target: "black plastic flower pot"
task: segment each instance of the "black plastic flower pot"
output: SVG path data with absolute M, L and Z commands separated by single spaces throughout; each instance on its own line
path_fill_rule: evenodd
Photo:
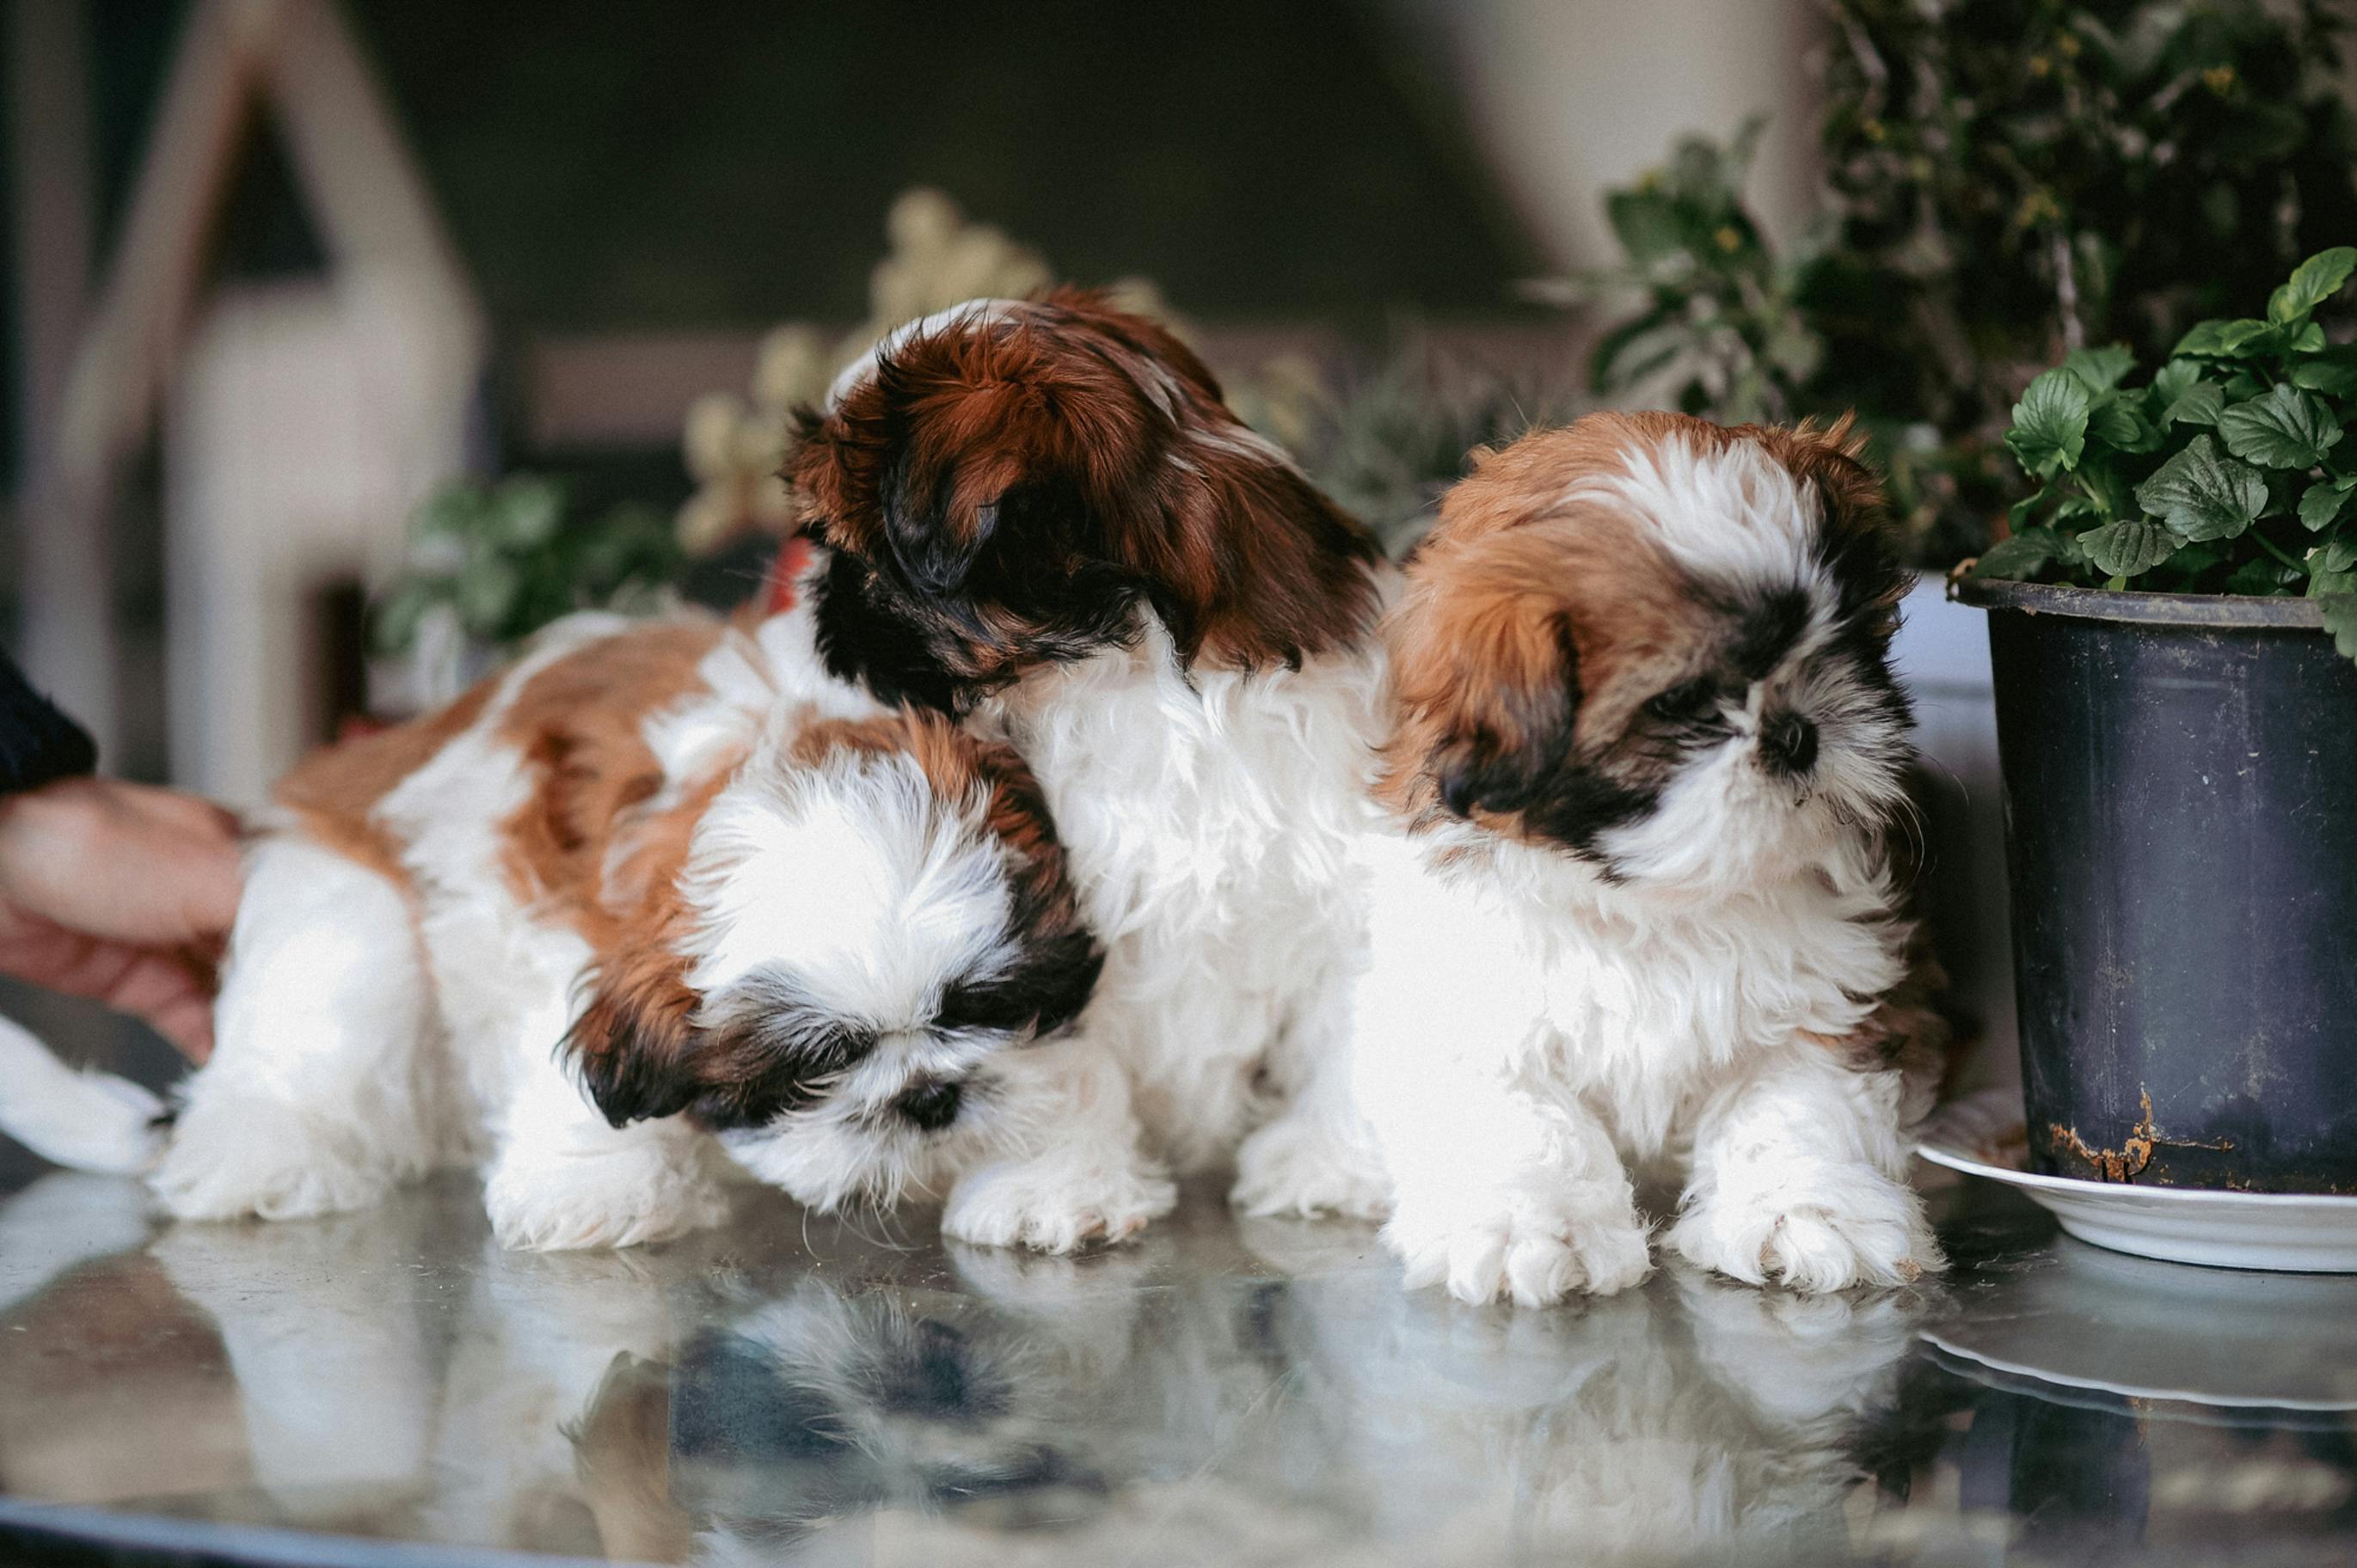
M 1953 596 L 1989 610 L 2029 1142 L 2033 1168 L 2044 1174 L 2158 1186 L 2307 1193 L 2357 1193 L 2357 663 L 2337 653 L 2312 601 L 2111 592 L 1962 577 Z

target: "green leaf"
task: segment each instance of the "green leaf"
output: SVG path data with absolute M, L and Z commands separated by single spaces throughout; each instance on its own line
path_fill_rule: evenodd
M 2260 514 L 2268 498 L 2263 476 L 2244 464 L 2218 454 L 2211 437 L 2204 434 L 2167 461 L 2136 489 L 2136 501 L 2148 514 L 2160 519 L 2186 541 L 2238 537 Z
M 2256 346 L 2272 337 L 2276 327 L 2266 320 L 2247 319 L 2214 320 L 2199 323 L 2179 340 L 2171 355 L 2232 359 L 2261 351 Z
M 2288 313 L 2275 318 L 2287 321 L 2305 315 L 2337 294 L 2357 271 L 2357 247 L 2341 246 L 2326 250 L 2301 263 L 2277 295 L 2284 298 Z
M 500 482 L 490 497 L 491 532 L 501 548 L 519 553 L 537 547 L 554 537 L 561 521 L 565 499 L 563 485 L 554 481 L 526 475 Z
M 2318 550 L 2310 552 L 2309 558 L 2312 577 L 2316 573 L 2333 574 L 2345 574 L 2357 569 L 2357 535 L 2338 539 Z
M 2324 601 L 2324 628 L 2334 637 L 2336 649 L 2346 657 L 2357 660 L 2357 592 L 2333 596 Z
M 2115 399 L 2102 403 L 2090 413 L 2088 435 L 2120 452 L 2140 453 L 2157 450 L 2162 442 L 2162 433 L 2131 402 Z
M 2189 579 L 2223 564 L 2226 555 L 2216 543 L 2205 542 L 2188 543 L 2175 553 L 2166 564 L 2168 568 Z
M 2288 384 L 2276 384 L 2266 397 L 2227 408 L 2216 422 L 2220 435 L 2233 456 L 2271 467 L 2301 470 L 2316 466 L 2343 435 L 2338 424 L 2316 398 Z
M 468 630 L 479 636 L 495 639 L 502 636 L 504 620 L 523 585 L 515 566 L 504 560 L 494 558 L 476 564 L 457 583 L 457 609 Z
M 2014 503 L 2008 510 L 2009 533 L 2017 536 L 2023 532 L 2030 516 L 2053 494 L 2053 486 L 2042 486 L 2031 494 Z
M 2244 562 L 2227 579 L 2222 588 L 2226 593 L 2247 596 L 2276 596 L 2282 593 L 2289 581 L 2296 580 L 2296 575 L 2272 557 L 2263 555 Z
M 2328 479 L 2310 486 L 2301 497 L 2298 510 L 2300 521 L 2310 532 L 2320 532 L 2329 527 L 2341 516 L 2351 499 L 2346 489 Z
M 391 596 L 379 604 L 373 618 L 372 641 L 376 651 L 382 655 L 393 656 L 406 653 L 412 646 L 426 612 L 447 596 L 436 585 L 414 579 L 402 585 Z
M 2150 389 L 2152 408 L 2162 411 L 2182 397 L 2189 389 L 2201 378 L 2204 368 L 2199 360 L 2189 359 L 2173 359 L 2154 375 Z
M 1982 553 L 1972 571 L 1975 576 L 2012 580 L 2028 580 L 2061 554 L 2061 537 L 2049 528 L 2033 527 L 2018 530 Z
M 2197 380 L 2165 407 L 2160 418 L 2163 426 L 2178 424 L 2214 425 L 2224 407 L 2223 391 L 2216 382 Z
M 2291 384 L 2339 399 L 2357 395 L 2357 343 L 2334 348 L 2294 360 L 2291 369 Z
M 2073 350 L 2064 360 L 2061 369 L 2075 377 L 2092 392 L 2106 392 L 2115 388 L 2135 365 L 2134 354 L 2126 347 L 2115 344 Z
M 1684 247 L 1675 201 L 1664 191 L 1619 190 L 1609 195 L 1606 200 L 1607 219 L 1633 264 L 1641 271 Z
M 2083 453 L 2091 401 L 2083 382 L 2062 370 L 2050 370 L 2034 379 L 2012 411 L 2012 426 L 2004 439 L 2024 468 L 2035 478 L 2050 478 L 2058 471 L 2074 467 Z
M 2141 519 L 2115 521 L 2077 536 L 2095 566 L 2108 576 L 2134 577 L 2167 561 L 2178 549 L 2179 542 L 2163 524 Z
M 2099 457 L 2090 456 L 2073 475 L 2073 479 L 2089 504 L 2089 510 L 2101 520 L 2108 521 L 2139 515 L 2131 492 L 2113 464 Z

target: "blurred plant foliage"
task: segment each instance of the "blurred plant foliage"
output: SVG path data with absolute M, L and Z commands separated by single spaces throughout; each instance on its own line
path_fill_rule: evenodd
M 2333 343 L 2315 315 L 2357 274 L 2357 248 L 2341 247 L 2310 257 L 2269 295 L 2264 317 L 2202 321 L 2186 333 L 2146 384 L 2131 384 L 2136 358 L 2120 345 L 2078 349 L 2032 381 L 2012 410 L 2006 445 L 2038 489 L 2012 509 L 2013 532 L 1979 557 L 1976 575 L 2106 587 L 2320 598 L 2341 650 L 2357 659 L 2357 451 L 2345 438 L 2357 419 L 2357 346 Z
M 630 502 L 590 513 L 575 507 L 563 481 L 534 475 L 514 475 L 493 482 L 460 481 L 434 493 L 413 515 L 404 569 L 377 602 L 373 630 L 377 650 L 384 655 L 440 657 L 460 647 L 503 651 L 564 615 L 589 607 L 637 612 L 665 605 L 685 562 L 670 518 L 655 508 Z
M 1392 354 L 1359 376 L 1330 377 L 1307 358 L 1286 356 L 1269 361 L 1257 375 L 1230 387 L 1229 404 L 1250 424 L 1292 452 L 1318 488 L 1372 528 L 1391 553 L 1399 554 L 1428 528 L 1442 492 L 1463 474 L 1474 447 L 1501 446 L 1531 429 L 1566 422 L 1581 411 L 1570 389 L 1499 372 L 1449 353 L 1422 334 L 1410 334 Z
M 1682 411 L 1732 422 L 1788 420 L 1823 360 L 1823 341 L 1798 304 L 1805 261 L 1776 256 L 1743 202 L 1742 191 L 1765 120 L 1754 117 L 1726 147 L 1696 135 L 1679 140 L 1667 165 L 1605 198 L 1607 219 L 1625 254 L 1619 267 L 1532 285 L 1533 295 L 1559 304 L 1641 299 L 1635 312 L 1606 333 L 1592 350 L 1587 372 L 1594 390 L 1610 396 L 1649 391 Z
M 702 555 L 749 533 L 781 534 L 790 521 L 787 492 L 778 475 L 794 412 L 822 403 L 837 372 L 893 328 L 974 298 L 1028 297 L 1049 288 L 1056 277 L 1041 253 L 993 226 L 970 220 L 946 193 L 918 187 L 899 195 L 886 216 L 887 252 L 870 274 L 868 320 L 845 333 L 802 322 L 781 325 L 764 338 L 748 392 L 715 392 L 697 400 L 687 412 L 683 433 L 684 460 L 698 488 L 680 511 L 676 527 L 689 552 Z M 1158 291 L 1143 279 L 1120 279 L 1107 290 L 1123 307 L 1164 316 Z
M 1826 218 L 1784 256 L 1764 242 L 1740 196 L 1757 125 L 1723 149 L 1695 139 L 1680 144 L 1665 169 L 1608 202 L 1627 262 L 1612 272 L 1545 285 L 1555 298 L 1640 297 L 1637 312 L 1604 339 L 1590 375 L 1608 399 L 1653 399 L 1730 420 L 1860 411 L 1923 563 L 1939 566 L 1982 547 L 2018 488 L 1999 446 L 2014 403 L 2037 371 L 2086 344 L 2120 340 L 2143 358 L 2159 357 L 2192 323 L 2260 294 L 2301 257 L 2357 233 L 2357 134 L 2340 72 L 2343 18 L 2330 0 L 1826 0 L 1831 27 L 1824 124 Z

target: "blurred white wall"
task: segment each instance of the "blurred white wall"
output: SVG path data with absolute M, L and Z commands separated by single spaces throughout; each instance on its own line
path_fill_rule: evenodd
M 1599 208 L 1602 192 L 1662 162 L 1677 135 L 1697 131 L 1725 139 L 1753 113 L 1771 114 L 1749 193 L 1773 239 L 1789 241 L 1807 220 L 1813 184 L 1817 91 L 1808 61 L 1823 16 L 1810 0 L 1393 0 L 1422 35 L 1440 40 L 1467 94 L 1469 115 L 1512 199 L 1558 265 L 1607 264 L 1618 255 Z

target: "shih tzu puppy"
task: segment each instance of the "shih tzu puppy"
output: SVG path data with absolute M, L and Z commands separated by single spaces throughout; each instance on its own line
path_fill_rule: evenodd
M 948 1187 L 985 1158 L 1036 1147 L 1091 1087 L 1048 1040 L 1083 1006 L 1102 961 L 1063 875 L 1063 855 L 1034 780 L 1014 752 L 931 716 L 889 709 L 821 668 L 805 610 L 745 628 L 688 618 L 638 625 L 585 616 L 553 628 L 520 662 L 436 714 L 315 756 L 285 778 L 253 844 L 218 1008 L 215 1056 L 189 1079 L 151 1181 L 179 1218 L 292 1217 L 352 1208 L 439 1165 L 480 1163 L 494 1234 L 510 1248 L 560 1249 L 647 1242 L 715 1221 L 723 1207 L 703 1155 L 712 1139 L 748 1171 L 820 1209 Z M 43 1061 L 47 1114 L 115 1108 L 97 1083 Z M 145 1127 L 120 1124 L 114 1166 L 153 1156 Z
M 1488 454 L 1449 494 L 1387 623 L 1397 708 L 1378 792 L 1394 822 L 1366 846 L 1371 929 L 1348 1051 L 1315 1078 L 1295 1118 L 1326 1134 L 1276 1206 L 1380 1214 L 1411 1284 L 1442 1283 L 1464 1300 L 1536 1303 L 1634 1284 L 1650 1268 L 1648 1227 L 1633 1201 L 1631 1169 L 1660 1170 L 1684 1186 L 1669 1243 L 1688 1260 L 1741 1280 L 1816 1291 L 1909 1280 L 1943 1261 L 1903 1171 L 1902 1127 L 1926 1109 L 1940 1045 L 1884 841 L 1903 800 L 1910 711 L 1887 660 L 1905 581 L 1881 493 L 1846 430 L 1725 428 L 1674 414 L 1598 414 Z
M 1373 743 L 1380 738 L 1382 662 L 1372 623 L 1393 581 L 1372 538 L 1319 495 L 1286 456 L 1232 416 L 1202 362 L 1160 327 L 1076 293 L 1036 302 L 977 301 L 898 330 L 841 375 L 825 409 L 806 416 L 787 469 L 804 530 L 819 543 L 806 585 L 828 668 L 880 695 L 963 716 L 978 732 L 1012 741 L 1036 770 L 1068 850 L 1084 915 L 1107 945 L 1103 979 L 1075 1033 L 1106 1090 L 1058 1133 L 1065 1157 L 974 1173 L 951 1198 L 944 1228 L 967 1240 L 1068 1246 L 1083 1236 L 1122 1237 L 1172 1206 L 1171 1174 L 1224 1165 L 1340 1022 L 1357 919 L 1344 877 L 1350 844 L 1363 828 Z

